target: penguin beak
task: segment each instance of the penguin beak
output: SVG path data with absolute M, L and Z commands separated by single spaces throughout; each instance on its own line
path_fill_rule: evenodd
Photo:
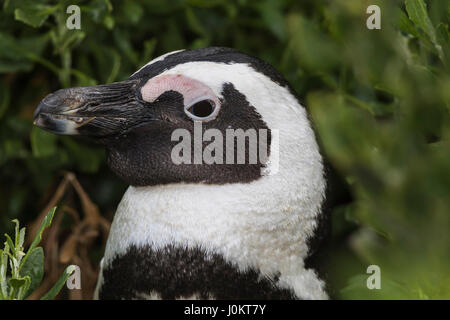
M 128 81 L 119 82 L 103 85 L 84 87 L 77 87 L 59 90 L 49 95 L 42 100 L 35 111 L 33 119 L 35 125 L 46 130 L 57 134 L 70 135 L 83 135 L 97 137 L 102 137 L 116 134 L 128 126 L 131 122 L 136 121 L 136 109 L 143 108 L 136 96 L 137 80 L 126 80 Z

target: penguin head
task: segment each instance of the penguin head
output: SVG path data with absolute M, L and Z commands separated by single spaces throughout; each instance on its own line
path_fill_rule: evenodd
M 321 155 L 306 111 L 287 82 L 272 66 L 257 58 L 226 48 L 207 48 L 173 52 L 155 59 L 134 73 L 125 81 L 104 85 L 64 89 L 47 96 L 39 105 L 34 116 L 34 124 L 53 133 L 86 136 L 104 145 L 107 150 L 109 164 L 113 171 L 130 185 L 117 210 L 105 252 L 105 265 L 111 265 L 115 257 L 127 253 L 130 247 L 150 245 L 155 248 L 163 248 L 167 245 L 198 246 L 209 252 L 216 252 L 242 270 L 253 268 L 268 278 L 280 273 L 279 281 L 282 287 L 293 287 L 298 297 L 326 297 L 322 283 L 311 270 L 305 270 L 303 261 L 311 251 L 309 243 L 317 227 L 326 186 Z M 240 134 L 229 137 L 229 131 L 244 133 L 244 154 L 239 148 Z M 173 160 L 175 155 L 188 153 L 187 161 L 181 163 Z M 204 161 L 214 143 L 214 162 Z M 189 146 L 178 152 L 181 140 Z M 203 159 L 197 162 L 198 146 Z M 196 143 L 200 132 L 200 148 Z M 254 148 L 254 135 L 258 144 Z M 232 157 L 226 156 L 231 149 Z
M 196 50 L 176 51 L 155 59 L 137 71 L 127 81 L 87 87 L 78 87 L 59 90 L 45 97 L 35 111 L 34 122 L 37 126 L 58 134 L 86 136 L 104 145 L 108 152 L 108 162 L 113 171 L 130 185 L 141 186 L 173 183 L 177 182 L 223 184 L 258 180 L 267 173 L 275 157 L 291 161 L 321 161 L 306 114 L 284 78 L 270 65 L 256 58 L 228 48 L 206 48 Z M 231 159 L 225 159 L 227 154 L 227 130 L 241 130 L 248 133 L 250 128 L 255 133 L 258 143 L 263 137 L 266 143 L 257 144 L 257 148 L 252 150 L 249 145 L 250 138 L 245 136 L 244 163 L 238 161 L 237 140 L 230 148 L 235 151 Z M 201 154 L 221 134 L 222 163 L 195 160 L 195 139 L 199 129 L 201 134 Z M 174 163 L 173 152 L 182 137 L 175 132 L 189 133 L 190 139 L 189 150 L 188 162 Z M 273 130 L 281 130 L 282 147 L 271 151 Z M 252 152 L 257 154 L 256 161 L 250 161 Z M 268 155 L 268 161 L 260 156 L 262 151 Z M 309 151 L 308 157 L 294 157 Z M 206 133 L 213 129 L 214 138 Z

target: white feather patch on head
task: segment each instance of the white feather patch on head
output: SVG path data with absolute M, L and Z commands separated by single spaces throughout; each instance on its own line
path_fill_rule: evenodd
M 132 76 L 138 73 L 143 69 L 148 66 L 156 62 L 164 60 L 167 56 L 180 52 L 184 51 L 184 49 L 180 49 L 182 50 L 178 50 L 170 52 L 169 52 L 158 57 L 152 60 L 145 65 L 143 66 L 131 75 Z
M 264 176 L 252 182 L 219 185 L 187 184 L 183 183 L 144 187 L 129 187 L 118 208 L 112 225 L 105 253 L 105 265 L 110 264 L 114 257 L 125 253 L 130 245 L 141 246 L 151 244 L 156 248 L 171 244 L 199 246 L 210 252 L 220 253 L 227 261 L 235 263 L 240 269 L 255 268 L 269 277 L 281 273 L 278 286 L 293 289 L 301 299 L 327 299 L 324 284 L 312 270 L 305 269 L 304 260 L 308 254 L 307 239 L 313 235 L 324 197 L 325 185 L 321 155 L 305 110 L 288 90 L 246 64 L 230 64 L 210 62 L 187 62 L 166 71 L 160 75 L 180 74 L 208 85 L 217 96 L 221 96 L 223 85 L 228 82 L 233 84 L 236 90 L 243 94 L 271 129 L 279 130 L 279 167 L 276 174 Z

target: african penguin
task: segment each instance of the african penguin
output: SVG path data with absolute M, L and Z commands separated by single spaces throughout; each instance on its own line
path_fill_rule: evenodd
M 122 198 L 114 217 L 101 266 L 95 297 L 104 299 L 328 299 L 324 281 L 304 262 L 312 253 L 311 244 L 323 215 L 322 210 L 326 186 L 323 161 L 306 111 L 285 79 L 270 64 L 230 48 L 212 47 L 171 52 L 153 60 L 141 68 L 125 81 L 103 85 L 58 90 L 44 98 L 34 114 L 34 123 L 41 128 L 60 134 L 88 136 L 106 147 L 109 167 L 130 186 Z M 250 162 L 250 151 L 245 149 L 245 163 L 174 162 L 173 149 L 181 142 L 172 136 L 178 128 L 195 136 L 196 125 L 202 134 L 211 129 L 225 137 L 228 129 L 254 130 L 260 138 L 265 129 L 267 145 L 259 145 L 259 149 L 267 152 L 267 161 Z M 213 142 L 211 137 L 201 142 L 201 149 Z

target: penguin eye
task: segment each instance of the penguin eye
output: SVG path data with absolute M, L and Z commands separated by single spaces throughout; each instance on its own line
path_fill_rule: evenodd
M 188 110 L 192 114 L 197 117 L 201 117 L 203 118 L 208 116 L 214 111 L 213 102 L 210 100 L 205 100 L 198 102 L 191 106 Z
M 218 110 L 215 101 L 208 99 L 203 99 L 190 104 L 190 105 L 185 108 L 185 112 L 188 116 L 194 120 L 206 121 L 213 120 L 217 114 Z

